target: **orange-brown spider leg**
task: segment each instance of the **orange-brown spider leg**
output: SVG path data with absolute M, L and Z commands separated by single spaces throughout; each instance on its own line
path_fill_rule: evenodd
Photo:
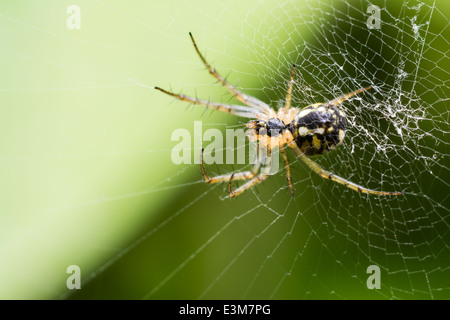
M 372 87 L 369 86 L 369 87 L 359 89 L 349 93 L 343 95 L 328 102 L 328 104 L 334 105 L 338 105 L 355 95 L 363 92 L 368 90 L 372 88 Z
M 292 68 L 291 77 L 289 82 L 287 94 L 285 104 L 284 109 L 287 110 L 290 108 L 292 96 L 292 89 L 294 80 L 295 68 L 295 63 Z
M 259 183 L 260 183 L 266 179 L 269 175 L 264 174 L 260 174 L 255 177 L 241 186 L 232 192 L 231 187 L 231 182 L 233 180 L 231 178 L 228 185 L 228 190 L 230 198 L 236 197 L 248 189 Z M 232 177 L 233 178 L 234 174 Z
M 257 162 L 254 166 L 254 168 L 257 167 L 258 171 L 252 169 L 252 173 L 255 175 L 247 182 L 233 191 L 231 188 L 231 183 L 234 178 L 241 173 L 232 174 L 228 183 L 228 191 L 230 198 L 236 197 L 248 189 L 252 188 L 255 185 L 264 181 L 269 175 L 267 174 L 261 173 L 257 176 L 262 164 L 261 160 L 265 162 L 264 166 L 268 165 L 268 159 L 271 163 L 272 157 L 272 149 L 270 143 L 265 145 L 266 150 L 266 154 L 264 155 L 259 154 L 260 148 L 259 142 L 257 146 L 258 157 L 259 157 Z
M 201 53 L 191 33 L 188 33 L 190 37 L 195 49 L 201 60 L 211 75 L 216 79 L 237 99 L 245 104 L 249 106 L 265 113 L 272 116 L 274 115 L 274 111 L 265 103 L 256 98 L 249 96 L 238 90 L 233 86 L 229 83 L 208 63 Z
M 215 103 L 204 100 L 191 97 L 181 94 L 176 94 L 163 89 L 159 87 L 155 87 L 155 89 L 160 91 L 168 95 L 176 98 L 182 101 L 189 102 L 193 104 L 202 106 L 231 114 L 242 117 L 251 118 L 256 118 L 258 113 L 256 110 L 249 107 L 236 105 L 231 105 L 219 103 Z
M 259 162 L 253 165 L 252 170 L 248 171 L 241 172 L 211 177 L 208 176 L 204 167 L 203 160 L 203 155 L 204 149 L 202 149 L 200 160 L 201 170 L 205 180 L 208 183 L 216 183 L 220 182 L 227 181 L 231 184 L 231 180 L 247 180 L 251 179 L 257 175 L 260 169 L 261 165 Z
M 203 148 L 200 159 L 202 173 L 206 182 L 209 183 L 215 183 L 219 182 L 228 181 L 228 191 L 230 198 L 236 197 L 242 193 L 246 190 L 259 183 L 265 180 L 269 176 L 264 174 L 258 174 L 261 167 L 261 163 L 257 162 L 250 171 L 241 172 L 224 175 L 213 177 L 209 177 L 207 174 L 203 164 Z M 233 191 L 231 187 L 231 184 L 234 179 L 241 180 L 251 180 L 246 183 L 237 189 Z
M 294 189 L 292 183 L 292 179 L 289 161 L 286 153 L 285 148 L 280 147 L 280 152 L 282 156 L 284 162 L 284 166 L 286 171 L 286 179 L 287 179 L 290 190 L 292 196 L 294 196 Z
M 396 192 L 378 191 L 369 189 L 356 184 L 334 174 L 329 171 L 325 170 L 318 164 L 305 155 L 300 149 L 297 145 L 294 140 L 293 140 L 288 143 L 289 147 L 293 150 L 297 157 L 305 163 L 310 169 L 323 178 L 336 182 L 340 184 L 344 185 L 349 188 L 360 193 L 365 193 L 377 195 L 403 195 L 403 192 Z

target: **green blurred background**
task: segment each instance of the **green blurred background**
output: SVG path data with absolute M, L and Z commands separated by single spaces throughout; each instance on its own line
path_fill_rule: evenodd
M 310 185 L 325 186 L 324 182 L 303 169 L 293 170 L 300 196 L 293 200 L 285 189 L 284 175 L 280 174 L 254 192 L 232 201 L 223 201 L 225 185 L 209 186 L 202 183 L 198 165 L 174 165 L 171 161 L 171 133 L 178 128 L 193 129 L 193 120 L 204 120 L 204 128 L 214 127 L 222 130 L 243 123 L 241 119 L 193 108 L 153 90 L 154 85 L 224 102 L 230 99 L 201 66 L 188 37 L 191 30 L 208 60 L 235 83 L 263 99 L 282 100 L 285 73 L 271 74 L 275 70 L 289 70 L 288 65 L 300 55 L 295 49 L 296 35 L 303 34 L 301 39 L 314 42 L 316 36 L 308 23 L 323 23 L 337 18 L 319 12 L 333 6 L 351 14 L 353 9 L 364 11 L 369 2 L 293 1 L 63 1 L 0 1 L 1 74 L 0 197 L 0 299 L 55 299 L 59 298 L 90 299 L 127 298 L 133 299 L 260 298 L 449 298 L 448 184 L 438 181 L 439 171 L 423 178 L 430 186 L 422 196 L 430 201 L 360 199 L 349 193 L 339 194 L 339 187 L 319 193 Z M 387 239 L 375 239 L 365 229 L 375 225 L 398 231 L 409 226 L 441 235 L 440 239 L 408 237 L 413 252 L 389 258 L 390 247 L 396 247 L 394 233 L 386 232 Z M 382 268 L 388 275 L 381 291 L 369 291 L 365 286 L 366 266 L 384 261 Z M 75 293 L 66 289 L 66 268 L 73 264 L 81 266 L 83 288 Z M 74 4 L 81 8 L 81 30 L 70 30 L 66 27 L 67 7 Z M 435 9 L 440 17 L 431 28 L 437 33 L 448 28 L 448 19 L 442 18 L 450 4 L 438 1 Z M 402 2 L 379 2 L 380 7 L 390 6 L 394 17 L 402 17 Z M 414 208 L 422 206 L 427 210 L 441 210 L 426 222 Z M 447 161 L 448 141 L 436 149 Z M 226 172 L 237 168 L 212 166 L 210 172 Z M 312 21 L 304 21 L 298 16 L 289 16 L 291 12 L 310 17 Z M 371 208 L 375 217 L 363 216 L 365 208 Z M 414 215 L 411 226 L 401 212 Z M 422 183 L 399 179 L 399 185 Z M 283 54 L 288 63 L 282 65 L 277 54 Z M 418 264 L 411 266 L 405 261 L 411 256 Z M 449 112 L 437 105 L 431 112 Z M 261 87 L 279 89 L 262 94 Z M 443 134 L 444 125 L 436 124 L 438 134 Z M 333 207 L 333 213 L 326 213 L 329 206 Z M 330 229 L 345 230 L 334 234 Z M 338 154 L 329 161 L 339 161 Z M 409 172 L 404 179 L 414 179 Z

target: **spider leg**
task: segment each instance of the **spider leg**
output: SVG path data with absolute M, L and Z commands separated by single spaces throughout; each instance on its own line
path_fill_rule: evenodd
M 234 177 L 234 175 L 232 175 L 232 179 L 230 179 L 228 186 L 228 190 L 230 198 L 236 197 L 248 189 L 259 183 L 260 183 L 266 179 L 269 175 L 265 174 L 260 174 L 255 177 L 244 184 L 235 190 L 231 190 L 231 182 Z
M 202 173 L 206 182 L 209 183 L 216 183 L 226 181 L 228 181 L 231 185 L 231 181 L 235 179 L 240 180 L 246 180 L 251 179 L 257 175 L 260 169 L 261 165 L 259 162 L 253 165 L 252 169 L 249 171 L 240 172 L 212 177 L 208 176 L 204 167 L 203 160 L 203 153 L 204 151 L 203 148 L 200 157 L 200 162 Z
M 191 97 L 181 94 L 176 94 L 165 90 L 159 87 L 155 87 L 155 89 L 183 101 L 189 102 L 193 104 L 202 106 L 231 114 L 242 117 L 251 118 L 256 118 L 259 112 L 254 109 L 245 106 L 231 105 L 219 103 L 215 103 L 204 100 Z
M 191 33 L 188 33 L 190 37 L 195 49 L 201 60 L 211 75 L 216 79 L 237 99 L 248 106 L 256 109 L 269 115 L 274 114 L 273 110 L 265 103 L 256 98 L 249 96 L 238 90 L 233 86 L 229 83 L 208 63 L 201 53 Z
M 209 183 L 215 183 L 219 182 L 228 181 L 228 190 L 230 198 L 236 197 L 237 196 L 253 186 L 265 180 L 269 175 L 263 174 L 258 174 L 261 167 L 261 163 L 257 162 L 250 171 L 247 171 L 217 176 L 213 177 L 209 177 L 207 174 L 203 164 L 203 148 L 200 159 L 202 173 L 206 182 Z M 233 191 L 231 188 L 231 183 L 234 179 L 241 180 L 251 180 L 241 186 L 237 189 Z
M 297 157 L 301 160 L 313 171 L 319 175 L 324 178 L 344 185 L 353 190 L 361 193 L 365 193 L 379 195 L 403 195 L 403 192 L 391 192 L 371 190 L 356 184 L 347 180 L 328 171 L 323 169 L 319 164 L 312 160 L 303 153 L 297 145 L 294 140 L 288 142 L 289 147 L 293 150 Z
M 292 68 L 291 76 L 290 81 L 288 87 L 284 109 L 287 110 L 290 108 L 292 96 L 292 90 L 294 79 L 295 67 L 295 63 Z
M 325 170 L 319 165 L 315 162 L 303 154 L 300 158 L 303 162 L 307 164 L 309 168 L 324 178 L 344 185 L 353 190 L 358 192 L 379 195 L 403 195 L 403 192 L 391 192 L 371 190 L 356 184 Z
M 367 90 L 371 89 L 370 85 L 369 87 L 359 89 L 349 93 L 345 94 L 334 99 L 328 102 L 328 104 L 333 105 L 338 105 L 340 104 L 351 97 L 355 95 L 363 92 Z
M 292 179 L 289 161 L 286 153 L 285 148 L 281 148 L 281 146 L 279 149 L 283 159 L 286 172 L 286 179 L 287 179 L 290 190 L 292 196 L 294 196 L 294 191 L 292 183 Z

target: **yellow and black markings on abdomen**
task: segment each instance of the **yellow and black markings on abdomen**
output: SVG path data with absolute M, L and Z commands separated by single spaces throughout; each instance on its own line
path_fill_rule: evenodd
M 335 106 L 321 103 L 317 103 L 306 107 L 301 110 L 292 122 L 290 130 L 294 137 L 296 143 L 303 152 L 309 156 L 324 154 L 336 148 L 341 143 L 344 138 L 346 129 L 346 118 L 344 113 Z

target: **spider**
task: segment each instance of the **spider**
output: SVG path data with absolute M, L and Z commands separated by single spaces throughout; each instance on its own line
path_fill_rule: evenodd
M 238 90 L 223 78 L 206 60 L 199 50 L 192 34 L 188 33 L 194 48 L 208 72 L 236 98 L 247 106 L 225 104 L 212 102 L 170 92 L 156 86 L 155 89 L 180 100 L 242 117 L 253 119 L 246 124 L 249 141 L 257 141 L 259 148 L 264 147 L 269 149 L 268 156 L 271 156 L 270 150 L 272 146 L 278 147 L 283 160 L 288 184 L 292 197 L 294 193 L 290 166 L 286 151 L 286 146 L 293 150 L 294 154 L 301 160 L 314 172 L 324 178 L 346 186 L 356 192 L 379 195 L 403 195 L 403 192 L 390 192 L 373 190 L 360 186 L 324 169 L 309 157 L 324 154 L 334 149 L 343 141 L 346 131 L 346 117 L 343 111 L 338 108 L 340 104 L 355 95 L 370 89 L 371 87 L 362 88 L 336 98 L 326 103 L 317 103 L 307 106 L 302 109 L 291 107 L 292 91 L 295 69 L 295 65 L 293 65 L 284 106 L 276 111 L 263 102 Z M 212 177 L 208 176 L 203 164 L 203 149 L 200 162 L 202 174 L 207 183 L 228 182 L 228 192 L 230 197 L 235 197 L 266 179 L 269 175 L 261 170 L 261 162 L 255 163 L 251 170 Z M 246 180 L 248 181 L 233 191 L 231 185 L 232 180 Z

